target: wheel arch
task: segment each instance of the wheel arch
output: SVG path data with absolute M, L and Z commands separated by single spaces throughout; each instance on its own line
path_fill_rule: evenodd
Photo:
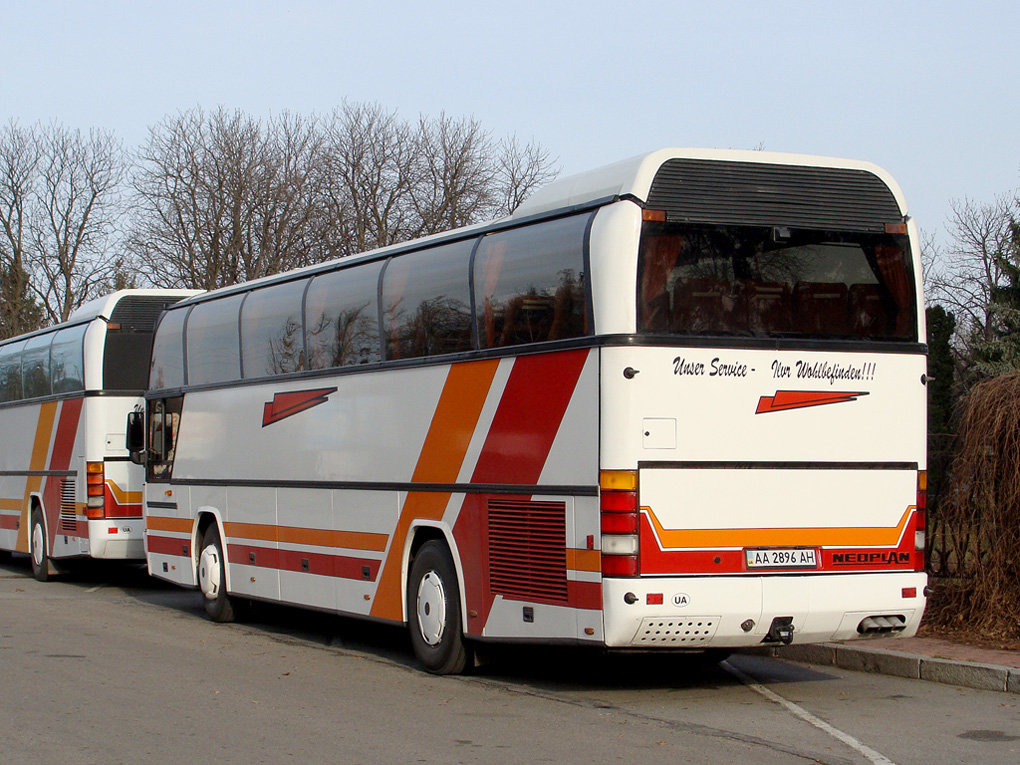
M 32 492 L 29 496 L 27 517 L 28 527 L 28 551 L 31 556 L 33 549 L 33 544 L 31 524 L 34 511 L 38 508 L 42 521 L 44 533 L 46 537 L 47 547 L 51 546 L 51 541 L 49 525 L 44 502 L 40 492 Z
M 457 585 L 460 598 L 461 621 L 462 631 L 466 633 L 467 611 L 465 578 L 460 553 L 451 529 L 446 525 L 438 522 L 418 521 L 409 530 L 403 558 L 401 583 L 403 623 L 408 623 L 409 617 L 407 610 L 408 596 L 408 581 L 415 556 L 424 544 L 430 541 L 437 541 L 444 544 L 451 556 L 457 577 Z
M 219 509 L 211 506 L 203 506 L 198 508 L 193 526 L 191 547 L 192 553 L 192 570 L 196 571 L 201 553 L 201 545 L 205 534 L 209 528 L 215 526 L 223 549 L 225 584 L 228 593 L 232 590 L 231 583 L 231 568 L 229 564 L 225 527 Z M 196 572 L 195 579 L 197 585 L 198 577 Z

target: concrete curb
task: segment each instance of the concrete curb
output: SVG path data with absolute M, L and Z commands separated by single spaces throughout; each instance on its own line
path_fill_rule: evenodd
M 895 676 L 929 681 L 976 689 L 1020 694 L 1020 669 L 997 665 L 937 658 L 868 646 L 827 643 L 813 645 L 774 647 L 752 650 L 748 652 L 797 662 L 833 666 L 856 671 L 873 672 Z

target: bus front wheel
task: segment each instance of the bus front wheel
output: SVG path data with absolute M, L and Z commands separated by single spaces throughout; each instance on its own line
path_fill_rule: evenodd
M 227 594 L 223 551 L 217 526 L 212 523 L 203 535 L 198 564 L 198 581 L 207 614 L 215 622 L 231 622 L 235 620 L 235 605 L 232 598 Z
M 37 581 L 44 582 L 49 581 L 50 575 L 46 534 L 41 511 L 39 507 L 34 507 L 31 514 L 31 561 L 33 576 Z
M 425 669 L 433 674 L 459 674 L 467 668 L 471 654 L 463 636 L 459 590 L 455 567 L 451 556 L 445 545 L 433 539 L 425 543 L 414 558 L 408 582 L 408 619 L 414 653 Z

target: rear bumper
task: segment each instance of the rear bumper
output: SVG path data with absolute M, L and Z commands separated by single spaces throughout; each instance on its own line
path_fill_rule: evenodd
M 877 637 L 910 637 L 916 633 L 925 605 L 924 591 L 927 580 L 925 573 L 894 573 L 752 577 L 667 577 L 603 580 L 605 642 L 608 647 L 633 648 L 732 648 L 762 645 L 775 619 L 792 618 L 794 644 Z M 858 627 L 868 616 L 902 617 L 903 628 L 894 632 L 858 633 Z M 655 603 L 661 594 L 661 605 Z
M 144 519 L 139 518 L 118 518 L 89 520 L 90 556 L 97 559 L 118 560 L 141 560 L 145 558 L 143 539 Z

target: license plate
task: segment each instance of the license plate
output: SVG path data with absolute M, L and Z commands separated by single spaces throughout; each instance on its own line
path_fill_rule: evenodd
M 747 569 L 765 568 L 817 568 L 817 558 L 815 549 L 788 548 L 774 548 L 770 549 L 745 549 Z

